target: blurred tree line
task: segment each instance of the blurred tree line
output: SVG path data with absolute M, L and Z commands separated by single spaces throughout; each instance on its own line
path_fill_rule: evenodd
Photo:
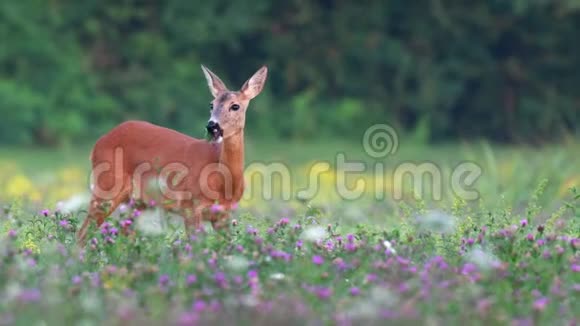
M 202 136 L 210 98 L 200 67 L 203 62 L 233 88 L 237 88 L 262 64 L 269 64 L 270 74 L 266 89 L 251 107 L 248 119 L 249 134 L 285 138 L 308 138 L 318 136 L 360 136 L 365 128 L 374 123 L 386 122 L 426 140 L 485 137 L 498 141 L 514 142 L 553 139 L 578 131 L 580 123 L 580 45 L 577 34 L 580 29 L 580 0 L 498 0 L 480 1 L 420 0 L 416 1 L 352 0 L 216 0 L 200 2 L 175 0 L 154 1 L 104 0 L 8 0 L 0 2 L 0 139 L 4 143 L 51 145 L 66 142 L 92 141 L 117 123 L 130 118 L 144 119 L 198 136 Z

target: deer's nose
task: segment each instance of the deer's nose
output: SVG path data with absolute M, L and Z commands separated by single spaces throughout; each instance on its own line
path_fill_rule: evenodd
M 206 128 L 207 128 L 209 132 L 210 131 L 214 129 L 219 129 L 219 123 L 216 122 L 212 120 L 209 120 L 207 125 Z
M 209 120 L 207 125 L 206 128 L 209 133 L 213 135 L 221 133 L 222 130 L 219 124 L 219 123 L 216 122 L 212 120 Z

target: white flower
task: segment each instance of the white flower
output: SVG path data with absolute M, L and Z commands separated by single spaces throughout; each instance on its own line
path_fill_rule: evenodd
M 322 240 L 328 237 L 328 234 L 325 228 L 321 226 L 315 226 L 311 227 L 307 227 L 301 235 L 302 240 L 308 240 L 306 241 L 314 242 Z
M 274 273 L 270 275 L 270 278 L 276 280 L 281 280 L 285 279 L 285 275 L 282 273 Z
M 392 254 L 396 254 L 396 250 L 393 247 L 391 243 L 387 240 L 386 239 L 383 243 L 384 246 L 387 250 L 388 251 Z

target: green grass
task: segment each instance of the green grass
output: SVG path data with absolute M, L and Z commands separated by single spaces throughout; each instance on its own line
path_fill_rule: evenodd
M 484 171 L 474 186 L 480 193 L 480 200 L 464 201 L 445 190 L 443 200 L 395 200 L 390 196 L 378 202 L 367 196 L 355 201 L 347 200 L 300 202 L 294 197 L 290 202 L 278 200 L 243 207 L 235 212 L 229 233 L 217 234 L 209 229 L 186 238 L 180 221 L 168 223 L 149 209 L 136 216 L 131 206 L 114 214 L 102 230 L 92 230 L 90 244 L 82 250 L 75 245 L 75 233 L 86 214 L 57 212 L 52 203 L 38 204 L 2 197 L 4 184 L 0 183 L 0 199 L 4 205 L 0 220 L 0 324 L 31 325 L 43 322 L 48 325 L 153 324 L 193 325 L 199 323 L 263 325 L 279 322 L 285 324 L 459 324 L 496 325 L 525 323 L 543 325 L 578 323 L 580 287 L 580 195 L 572 189 L 580 180 L 580 153 L 578 144 L 533 148 L 491 146 L 482 143 L 423 146 L 401 143 L 398 152 L 381 160 L 390 171 L 405 162 L 433 162 L 446 171 L 467 160 L 477 163 Z M 376 164 L 356 142 L 284 143 L 248 140 L 246 162 L 284 162 L 290 167 L 293 182 L 302 183 L 306 177 L 303 167 L 315 161 L 333 162 L 337 152 L 346 152 L 347 159 Z M 87 172 L 89 147 L 56 151 L 0 149 L 0 162 L 15 161 L 19 172 L 31 178 L 75 166 Z M 47 197 L 67 183 L 44 192 Z M 38 211 L 48 204 L 46 216 Z

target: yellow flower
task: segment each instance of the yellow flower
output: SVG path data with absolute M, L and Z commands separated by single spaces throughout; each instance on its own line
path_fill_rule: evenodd
M 111 280 L 108 280 L 103 282 L 103 287 L 106 289 L 111 289 L 113 285 Z
M 17 174 L 10 178 L 7 183 L 6 188 L 6 194 L 11 197 L 20 197 L 29 193 L 35 191 L 34 187 L 32 183 L 25 175 Z
M 29 236 L 24 242 L 23 247 L 26 249 L 28 249 L 35 253 L 40 253 L 40 250 L 38 246 Z

